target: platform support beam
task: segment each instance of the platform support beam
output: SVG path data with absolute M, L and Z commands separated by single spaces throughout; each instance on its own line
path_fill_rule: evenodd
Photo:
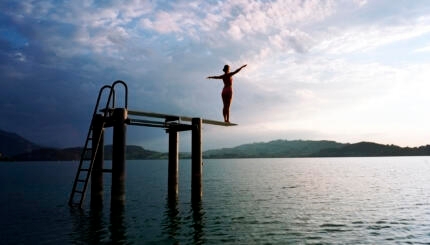
M 191 190 L 192 202 L 200 202 L 202 197 L 202 163 L 203 165 L 202 158 L 202 118 L 192 118 L 192 141 L 191 139 L 192 147 L 192 158 L 191 162 L 192 166 L 191 167 L 192 171 L 191 178 Z
M 112 158 L 112 179 L 111 202 L 111 209 L 120 208 L 124 206 L 125 202 L 125 188 L 126 170 L 125 166 L 126 158 L 126 126 L 125 121 L 127 118 L 127 109 L 123 108 L 115 108 L 112 116 L 113 118 L 113 135 Z
M 102 115 L 98 114 L 93 118 L 93 126 L 92 145 L 93 153 L 97 149 L 93 166 L 91 177 L 91 208 L 101 208 L 103 205 L 103 179 L 104 157 L 104 134 L 103 121 L 104 119 Z
M 168 131 L 169 135 L 169 142 L 168 175 L 168 198 L 172 200 L 177 199 L 178 197 L 178 180 L 179 158 L 179 154 L 178 150 L 179 140 L 179 135 L 178 131 L 174 128 L 170 128 Z

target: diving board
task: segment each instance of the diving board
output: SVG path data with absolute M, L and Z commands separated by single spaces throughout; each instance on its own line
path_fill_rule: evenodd
M 112 173 L 111 180 L 112 184 L 111 191 L 111 210 L 123 209 L 125 199 L 126 153 L 126 125 L 152 127 L 165 129 L 169 136 L 168 151 L 168 199 L 176 202 L 178 198 L 179 140 L 179 132 L 186 131 L 191 131 L 191 203 L 196 204 L 201 203 L 202 195 L 203 162 L 202 145 L 202 124 L 209 124 L 219 126 L 237 126 L 237 124 L 201 118 L 132 110 L 128 110 L 128 88 L 125 82 L 119 80 L 109 85 L 104 85 L 99 91 L 85 143 L 82 151 L 78 169 L 73 185 L 69 201 L 70 206 L 82 207 L 88 182 L 91 181 L 91 207 L 102 208 L 104 181 L 103 172 Z M 104 168 L 104 155 L 103 151 L 105 128 L 113 127 L 112 152 L 112 168 L 108 170 Z M 114 88 L 118 85 L 123 85 L 124 95 L 120 98 L 124 98 L 123 107 L 117 107 L 115 101 L 116 92 Z M 100 105 L 101 100 L 106 105 Z
M 167 121 L 177 121 L 175 120 L 190 122 L 192 121 L 192 117 L 182 116 L 167 114 L 156 113 L 132 110 L 128 110 L 128 115 L 157 118 L 165 119 Z M 220 126 L 237 126 L 238 124 L 219 121 L 207 119 L 202 119 L 202 123 L 204 124 L 208 124 Z

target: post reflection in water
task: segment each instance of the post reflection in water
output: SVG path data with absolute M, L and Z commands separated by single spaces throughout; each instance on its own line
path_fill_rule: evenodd
M 124 213 L 125 207 L 122 205 L 116 205 L 111 207 L 110 218 L 110 225 L 111 241 L 115 244 L 125 244 L 127 241 L 126 232 L 126 228 L 124 224 Z
M 167 197 L 166 202 L 166 208 L 164 216 L 163 228 L 163 232 L 167 237 L 169 244 L 178 244 L 187 241 L 184 243 L 200 244 L 204 244 L 204 213 L 201 201 L 196 202 L 192 202 L 189 210 L 187 212 L 187 216 L 181 217 L 180 210 L 178 206 L 178 197 Z
M 87 230 L 88 236 L 90 243 L 98 243 L 104 239 L 107 235 L 107 233 L 106 228 L 105 230 L 106 225 L 103 221 L 103 215 L 102 210 L 98 209 L 91 209 L 89 213 L 89 222 L 90 220 L 88 231 Z M 84 216 L 81 217 L 85 218 Z
M 71 217 L 73 221 L 73 231 L 70 235 L 71 240 L 75 243 L 81 243 L 84 241 L 89 244 L 98 244 L 107 242 L 111 242 L 115 244 L 123 244 L 127 243 L 126 230 L 124 223 L 124 207 L 116 207 L 115 209 L 111 209 L 110 214 L 110 219 L 108 222 L 103 209 L 95 209 L 93 208 L 86 212 L 80 209 L 79 210 L 73 209 L 71 211 Z
M 104 240 L 107 235 L 106 223 L 103 220 L 102 210 L 91 210 L 87 213 L 81 209 L 71 209 L 71 217 L 73 221 L 73 231 L 70 235 L 73 242 L 78 242 L 86 241 L 90 244 L 95 244 L 99 243 Z
M 201 200 L 197 200 L 199 201 L 193 201 L 191 205 L 192 211 L 192 216 L 194 232 L 194 236 L 193 236 L 195 245 L 196 244 L 202 244 L 204 241 L 204 231 L 203 233 L 204 224 L 203 220 L 204 212 L 202 206 Z
M 164 231 L 168 237 L 169 242 L 170 241 L 174 243 L 172 244 L 177 244 L 179 243 L 178 239 L 181 221 L 180 216 L 179 218 L 178 200 L 177 196 L 171 196 L 169 195 L 166 200 L 165 221 L 163 227 L 164 225 Z

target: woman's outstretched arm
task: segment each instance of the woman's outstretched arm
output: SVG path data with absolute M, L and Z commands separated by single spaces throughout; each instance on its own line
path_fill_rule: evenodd
M 247 64 L 246 64 L 242 66 L 230 74 L 233 75 L 237 73 L 243 68 L 247 66 Z
M 219 75 L 221 76 L 208 76 L 207 79 L 223 79 L 223 75 Z

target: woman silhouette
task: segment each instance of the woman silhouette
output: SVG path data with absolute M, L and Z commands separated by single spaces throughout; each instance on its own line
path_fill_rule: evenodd
M 230 72 L 230 68 L 229 65 L 225 65 L 223 69 L 224 73 L 223 75 L 217 76 L 210 76 L 206 78 L 209 79 L 222 79 L 224 84 L 224 87 L 222 91 L 223 108 L 223 113 L 224 121 L 229 124 L 229 115 L 230 107 L 232 99 L 233 92 L 232 87 L 233 81 L 232 77 L 237 73 L 243 68 L 247 66 L 246 64 L 245 64 L 233 72 Z

